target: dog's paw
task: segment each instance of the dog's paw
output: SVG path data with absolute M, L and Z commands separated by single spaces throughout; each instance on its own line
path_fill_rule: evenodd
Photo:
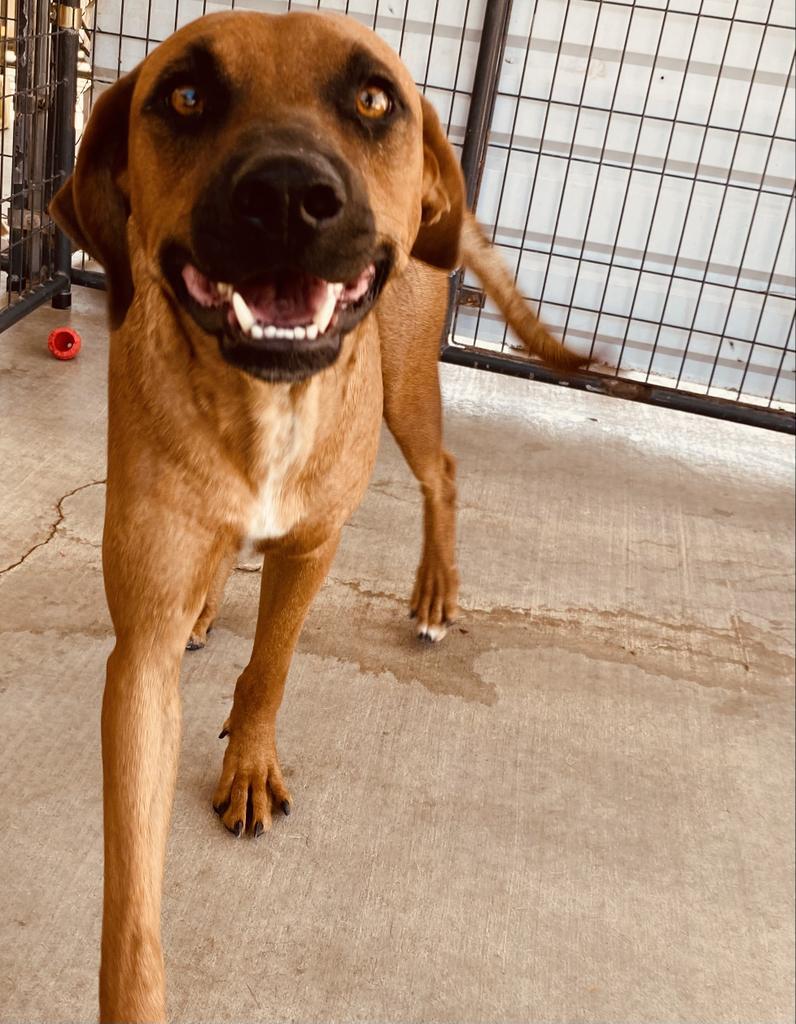
M 416 633 L 420 639 L 430 642 L 439 642 L 446 636 L 448 626 L 456 620 L 459 614 L 458 601 L 459 579 L 455 566 L 449 566 L 439 559 L 424 559 L 418 570 L 410 606 L 410 615 L 416 622 Z
M 207 615 L 204 609 L 192 630 L 185 649 L 188 651 L 193 651 L 203 649 L 207 643 L 208 635 L 212 629 L 213 618 Z
M 221 732 L 220 738 L 229 737 L 221 775 L 213 799 L 213 808 L 229 832 L 238 837 L 248 831 L 255 839 L 271 827 L 272 813 L 277 809 L 287 816 L 292 809 L 292 799 L 283 779 L 273 736 L 248 736 L 231 729 L 228 719 Z

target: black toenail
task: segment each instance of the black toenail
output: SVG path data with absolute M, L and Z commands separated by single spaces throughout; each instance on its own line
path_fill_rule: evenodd
M 240 837 L 243 831 L 243 822 L 239 819 L 235 824 L 233 831 L 236 838 Z
M 291 811 L 291 803 L 287 800 L 283 800 L 281 803 L 281 808 L 285 816 L 290 815 Z
M 225 727 L 220 733 L 218 739 L 222 739 L 226 738 L 229 734 L 228 730 Z
M 264 827 L 262 821 L 256 821 L 253 832 L 253 836 L 255 839 L 260 837 L 264 831 Z

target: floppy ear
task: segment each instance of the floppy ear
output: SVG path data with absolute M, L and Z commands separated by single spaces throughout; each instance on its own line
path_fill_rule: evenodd
M 127 147 L 130 105 L 137 74 L 137 69 L 120 79 L 97 99 L 83 134 L 74 171 L 50 202 L 49 212 L 60 228 L 82 249 L 103 265 L 106 275 L 111 326 L 116 328 L 123 321 L 132 300 L 133 286 L 126 227 L 129 214 L 129 200 L 120 182 L 127 168 Z
M 459 264 L 459 242 L 466 200 L 463 174 L 455 152 L 445 136 L 434 108 L 425 97 L 421 97 L 423 120 L 424 169 L 421 208 L 421 224 L 412 252 L 413 256 L 433 266 L 446 270 L 456 269 Z

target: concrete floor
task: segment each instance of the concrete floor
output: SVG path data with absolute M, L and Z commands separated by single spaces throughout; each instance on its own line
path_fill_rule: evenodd
M 292 668 L 280 722 L 281 755 L 296 800 L 295 813 L 257 843 L 229 838 L 209 807 L 223 748 L 216 738 L 253 636 L 258 575 L 236 572 L 208 649 L 185 657 L 183 749 L 165 889 L 163 928 L 174 1021 L 785 1022 L 793 1019 L 793 671 L 794 445 L 783 435 L 444 366 L 449 444 L 460 459 L 460 561 L 466 617 L 438 649 L 416 645 L 405 613 L 420 537 L 418 491 L 388 438 L 367 497 L 348 529 L 331 576 L 314 607 Z M 112 642 L 102 591 L 99 548 L 103 499 L 106 337 L 101 295 L 79 291 L 71 320 L 83 334 L 84 350 L 74 363 L 59 364 L 46 353 L 46 333 L 66 317 L 44 308 L 0 338 L 2 404 L 0 577 L 3 685 L 0 1021 L 94 1020 L 101 891 L 99 712 L 104 662 Z

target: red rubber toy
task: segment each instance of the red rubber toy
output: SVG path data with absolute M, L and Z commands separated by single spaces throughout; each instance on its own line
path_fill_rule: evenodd
M 54 329 L 48 336 L 48 347 L 53 356 L 60 360 L 71 360 L 77 356 L 81 347 L 81 339 L 79 334 L 73 329 L 66 327 Z

